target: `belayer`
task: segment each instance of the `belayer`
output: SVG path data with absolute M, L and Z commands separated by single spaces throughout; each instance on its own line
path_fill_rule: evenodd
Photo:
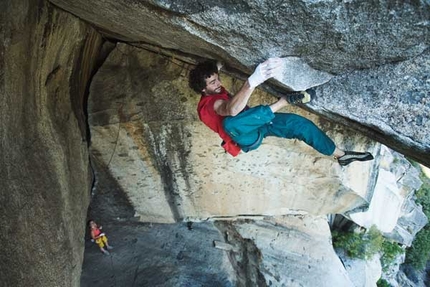
M 110 255 L 109 251 L 105 249 L 105 245 L 108 250 L 113 249 L 113 247 L 112 246 L 108 244 L 108 240 L 106 234 L 101 231 L 102 227 L 103 226 L 98 226 L 94 220 L 90 219 L 88 222 L 88 226 L 90 230 L 90 234 L 92 239 L 99 247 L 101 252 L 105 254 L 106 255 Z

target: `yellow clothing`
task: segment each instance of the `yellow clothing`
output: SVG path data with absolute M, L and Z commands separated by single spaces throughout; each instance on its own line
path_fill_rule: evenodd
M 99 244 L 97 245 L 101 248 L 105 248 L 104 247 L 107 242 L 108 241 L 106 236 L 104 235 L 100 237 L 95 240 L 96 244 Z

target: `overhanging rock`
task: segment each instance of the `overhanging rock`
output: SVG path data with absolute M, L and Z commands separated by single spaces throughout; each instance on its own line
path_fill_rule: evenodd
M 361 163 L 355 163 L 343 168 L 330 157 L 322 155 L 300 141 L 268 137 L 259 149 L 233 158 L 221 148 L 219 136 L 203 125 L 198 119 L 196 107 L 200 97 L 187 87 L 187 77 L 190 66 L 173 58 L 160 55 L 125 44 L 118 44 L 94 77 L 90 88 L 89 105 L 89 121 L 92 137 L 91 152 L 94 160 L 106 167 L 129 198 L 143 221 L 170 222 L 191 218 L 199 219 L 212 217 L 246 215 L 285 215 L 293 210 L 320 215 L 343 212 L 366 205 L 373 186 L 377 160 Z M 347 142 L 349 148 L 356 150 L 369 150 L 377 157 L 379 146 L 365 137 L 327 122 L 296 107 L 290 106 L 283 111 L 300 114 L 312 120 L 328 133 L 342 149 Z M 251 106 L 273 102 L 273 97 L 256 89 L 252 97 Z M 222 80 L 226 88 L 233 93 L 242 86 L 242 82 L 222 74 Z
M 314 69 L 326 73 L 342 75 L 324 89 L 325 102 L 315 102 L 314 111 L 328 117 L 332 120 L 359 130 L 376 140 L 430 167 L 429 110 L 429 82 L 427 78 L 430 67 L 428 61 L 430 5 L 428 1 L 387 1 L 383 0 L 367 2 L 357 1 L 316 1 L 304 0 L 289 2 L 281 2 L 272 0 L 258 1 L 196 1 L 146 1 L 106 0 L 102 1 L 68 0 L 50 0 L 55 4 L 94 25 L 108 37 L 137 45 L 145 43 L 155 50 L 162 48 L 198 58 L 217 58 L 227 63 L 231 70 L 238 71 L 242 76 L 249 75 L 258 63 L 270 57 L 296 57 Z M 309 70 L 301 68 L 290 70 L 282 80 L 283 84 L 292 89 L 302 89 L 324 83 L 329 77 L 313 80 L 307 76 L 300 81 L 290 79 L 291 75 L 308 74 Z M 414 59 L 403 65 L 392 64 L 409 59 Z M 373 71 L 378 65 L 383 67 Z M 357 72 L 347 75 L 351 70 Z M 375 76 L 380 74 L 379 81 Z
M 339 73 L 350 70 L 368 68 L 389 62 L 402 60 L 421 54 L 429 45 L 429 3 L 425 1 L 401 2 L 380 0 L 369 2 L 345 1 L 317 1 L 305 0 L 282 2 L 273 0 L 255 1 L 218 1 L 154 0 L 150 1 L 106 0 L 87 1 L 83 0 L 51 0 L 51 2 L 91 23 L 116 38 L 134 42 L 148 42 L 165 48 L 209 58 L 222 56 L 225 60 L 231 60 L 236 67 L 250 67 L 268 57 L 296 56 L 304 59 L 315 68 L 333 73 Z
M 420 56 L 404 62 L 386 65 L 370 70 L 357 71 L 335 77 L 328 83 L 316 89 L 317 95 L 316 100 L 308 105 L 311 109 L 333 120 L 352 126 L 393 149 L 430 167 L 430 82 L 429 78 L 430 72 L 430 49 Z
M 318 86 L 323 84 L 329 81 L 332 77 L 334 76 L 326 72 L 316 70 L 311 67 L 302 59 L 298 57 L 285 57 L 287 58 L 282 58 L 283 62 L 283 71 L 282 76 L 274 78 L 282 85 L 294 91 L 303 91 L 311 87 Z

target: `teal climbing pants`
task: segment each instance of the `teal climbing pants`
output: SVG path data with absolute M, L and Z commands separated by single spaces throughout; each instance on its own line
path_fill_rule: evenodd
M 253 150 L 257 148 L 261 145 L 263 139 L 268 136 L 272 136 L 290 139 L 297 139 L 302 141 L 309 145 L 319 152 L 325 155 L 332 155 L 335 149 L 335 144 L 328 136 L 311 121 L 299 115 L 288 113 L 273 113 L 269 106 L 260 105 L 246 110 L 235 116 L 226 117 L 223 122 L 224 129 L 230 136 L 241 148 L 245 152 Z

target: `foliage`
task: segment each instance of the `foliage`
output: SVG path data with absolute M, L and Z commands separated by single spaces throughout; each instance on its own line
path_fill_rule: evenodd
M 428 260 L 430 260 L 430 227 L 428 223 L 415 237 L 411 247 L 407 249 L 405 263 L 411 264 L 413 266 L 417 269 L 422 270 L 424 269 Z M 430 179 L 428 178 L 422 173 L 421 175 L 421 179 L 423 183 L 421 187 L 415 194 L 417 198 L 416 202 L 421 205 L 426 216 L 430 219 Z
M 349 256 L 353 258 L 368 259 L 381 250 L 381 263 L 384 268 L 388 267 L 391 263 L 403 250 L 398 244 L 385 240 L 376 228 L 373 227 L 364 233 L 333 231 L 333 244 L 335 248 L 340 248 L 345 250 Z M 430 259 L 430 226 L 428 223 L 421 231 L 417 233 L 411 247 L 406 250 L 406 257 L 405 262 L 415 267 L 416 269 L 423 270 Z M 421 205 L 426 216 L 430 220 L 430 180 L 422 172 L 420 177 L 423 182 L 421 188 L 415 192 L 416 198 L 416 203 Z M 419 168 L 416 163 L 412 162 L 415 167 Z M 379 286 L 390 286 L 388 285 L 378 285 Z
M 333 231 L 333 244 L 335 248 L 340 248 L 345 250 L 349 256 L 353 258 L 368 259 L 372 258 L 382 247 L 382 244 L 384 240 L 382 236 L 376 227 L 372 226 L 368 231 L 364 233 L 350 232 L 345 232 Z
M 381 264 L 385 270 L 392 263 L 398 255 L 403 253 L 404 252 L 403 248 L 396 243 L 387 241 L 386 239 L 382 244 L 382 249 Z
M 351 258 L 368 259 L 373 257 L 376 253 L 381 252 L 381 263 L 384 268 L 386 268 L 392 263 L 396 256 L 402 253 L 403 249 L 396 243 L 390 242 L 384 239 L 382 235 L 374 225 L 366 233 L 349 232 L 345 232 L 333 231 L 333 243 L 334 247 L 344 249 Z
M 430 179 L 421 174 L 421 179 L 423 183 L 421 187 L 415 194 L 417 198 L 416 202 L 422 205 L 423 209 L 423 211 L 429 219 L 430 217 Z
M 377 282 L 377 287 L 391 287 L 391 285 L 384 279 L 379 279 Z

